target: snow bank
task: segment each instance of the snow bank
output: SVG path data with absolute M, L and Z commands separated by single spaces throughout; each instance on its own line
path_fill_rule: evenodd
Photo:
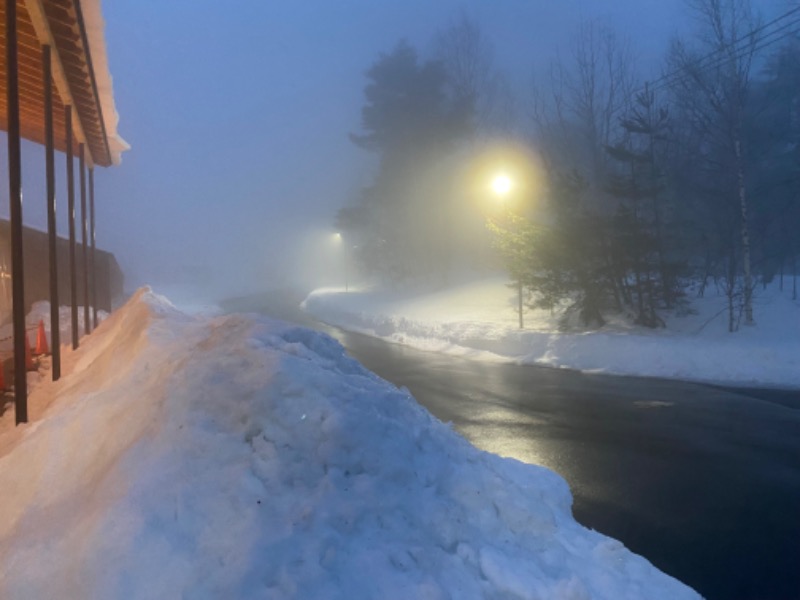
M 58 383 L 42 382 L 31 395 L 31 404 L 44 413 L 39 421 L 0 434 L 0 562 L 0 598 L 416 598 L 681 599 L 699 596 L 614 540 L 579 526 L 570 515 L 571 497 L 566 483 L 551 471 L 479 451 L 420 407 L 406 391 L 395 388 L 344 355 L 341 345 L 321 334 L 273 321 L 241 316 L 189 317 L 149 290 L 141 290 L 65 359 L 64 376 Z
M 704 298 L 692 298 L 692 314 L 682 316 L 668 315 L 666 329 L 652 330 L 632 327 L 621 320 L 610 323 L 599 331 L 568 333 L 558 332 L 557 316 L 543 310 L 525 310 L 525 330 L 519 330 L 516 291 L 506 286 L 502 279 L 492 278 L 461 285 L 448 290 L 405 294 L 369 289 L 346 292 L 338 289 L 321 289 L 311 293 L 302 305 L 306 310 L 324 322 L 369 335 L 427 350 L 445 352 L 472 358 L 569 368 L 591 372 L 672 378 L 731 384 L 800 387 L 800 304 L 790 299 L 790 292 L 780 293 L 776 286 L 757 291 L 755 303 L 757 325 L 728 334 L 724 298 L 709 290 Z

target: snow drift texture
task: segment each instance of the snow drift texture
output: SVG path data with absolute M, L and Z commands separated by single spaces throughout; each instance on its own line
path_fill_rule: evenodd
M 611 539 L 577 525 L 570 513 L 571 497 L 566 482 L 549 470 L 480 452 L 421 408 L 405 391 L 397 390 L 345 355 L 340 345 L 324 335 L 273 321 L 241 316 L 190 318 L 148 290 L 141 290 L 65 360 L 66 376 L 58 383 L 43 383 L 32 393 L 31 404 L 51 406 L 40 421 L 0 436 L 0 565 L 0 598 L 415 598 L 666 599 L 697 598 L 694 592 Z

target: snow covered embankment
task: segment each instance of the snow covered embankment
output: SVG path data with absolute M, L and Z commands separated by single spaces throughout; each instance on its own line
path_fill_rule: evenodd
M 0 598 L 403 598 L 679 599 L 699 596 L 611 539 L 577 525 L 570 515 L 571 496 L 565 482 L 551 471 L 481 452 L 427 413 L 404 391 L 396 389 L 345 356 L 339 344 L 324 335 L 272 321 L 234 315 L 201 320 L 180 313 L 160 297 L 144 289 L 100 326 L 66 362 L 62 381 L 42 383 L 31 396 L 31 404 L 52 404 L 41 421 L 0 437 L 0 489 L 4 490 L 0 515 Z
M 544 310 L 526 310 L 524 331 L 518 328 L 516 291 L 508 288 L 501 279 L 490 278 L 460 285 L 447 290 L 426 290 L 405 294 L 372 289 L 344 291 L 336 289 L 317 289 L 304 300 L 303 308 L 320 320 L 347 329 L 425 350 L 442 352 L 479 359 L 558 367 L 608 374 L 671 378 L 737 385 L 800 387 L 800 305 L 778 291 L 776 284 L 756 296 L 757 325 L 732 334 L 727 332 L 724 298 L 709 292 L 705 298 L 693 298 L 693 314 L 685 316 L 666 315 L 667 328 L 656 330 L 634 327 L 619 319 L 596 331 L 565 333 L 558 331 L 558 316 Z

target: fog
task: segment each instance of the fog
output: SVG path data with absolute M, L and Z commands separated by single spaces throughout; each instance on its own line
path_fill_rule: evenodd
M 372 181 L 377 157 L 351 143 L 348 135 L 360 129 L 365 70 L 404 37 L 424 57 L 430 57 L 435 34 L 464 12 L 476 21 L 493 48 L 494 66 L 504 73 L 519 104 L 525 103 L 532 71 L 543 68 L 557 53 L 568 54 L 580 21 L 597 20 L 629 38 L 642 70 L 658 77 L 661 57 L 673 32 L 690 25 L 683 0 L 543 1 L 502 0 L 385 2 L 372 0 L 283 2 L 183 0 L 169 1 L 116 0 L 103 3 L 110 68 L 120 120 L 119 132 L 131 145 L 120 167 L 96 171 L 97 245 L 115 254 L 125 274 L 127 291 L 148 283 L 154 286 L 187 285 L 216 298 L 299 282 L 305 285 L 340 283 L 347 274 L 332 241 L 335 214 Z M 24 145 L 24 224 L 44 229 L 43 152 L 40 146 Z M 67 233 L 62 155 L 57 155 L 59 235 Z M 521 133 L 526 127 L 524 108 L 517 116 Z

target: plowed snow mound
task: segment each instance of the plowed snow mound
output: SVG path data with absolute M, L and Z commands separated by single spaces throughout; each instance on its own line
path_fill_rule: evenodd
M 677 599 L 699 597 L 615 541 L 579 526 L 570 515 L 571 496 L 565 482 L 551 471 L 479 451 L 420 407 L 409 394 L 388 384 L 345 355 L 340 345 L 322 334 L 255 317 L 189 318 L 148 290 L 141 290 L 69 356 L 61 382 L 41 384 L 32 395 L 31 404 L 50 405 L 40 420 L 13 433 L 18 437 L 0 460 L 0 562 L 0 598 L 417 598 Z

